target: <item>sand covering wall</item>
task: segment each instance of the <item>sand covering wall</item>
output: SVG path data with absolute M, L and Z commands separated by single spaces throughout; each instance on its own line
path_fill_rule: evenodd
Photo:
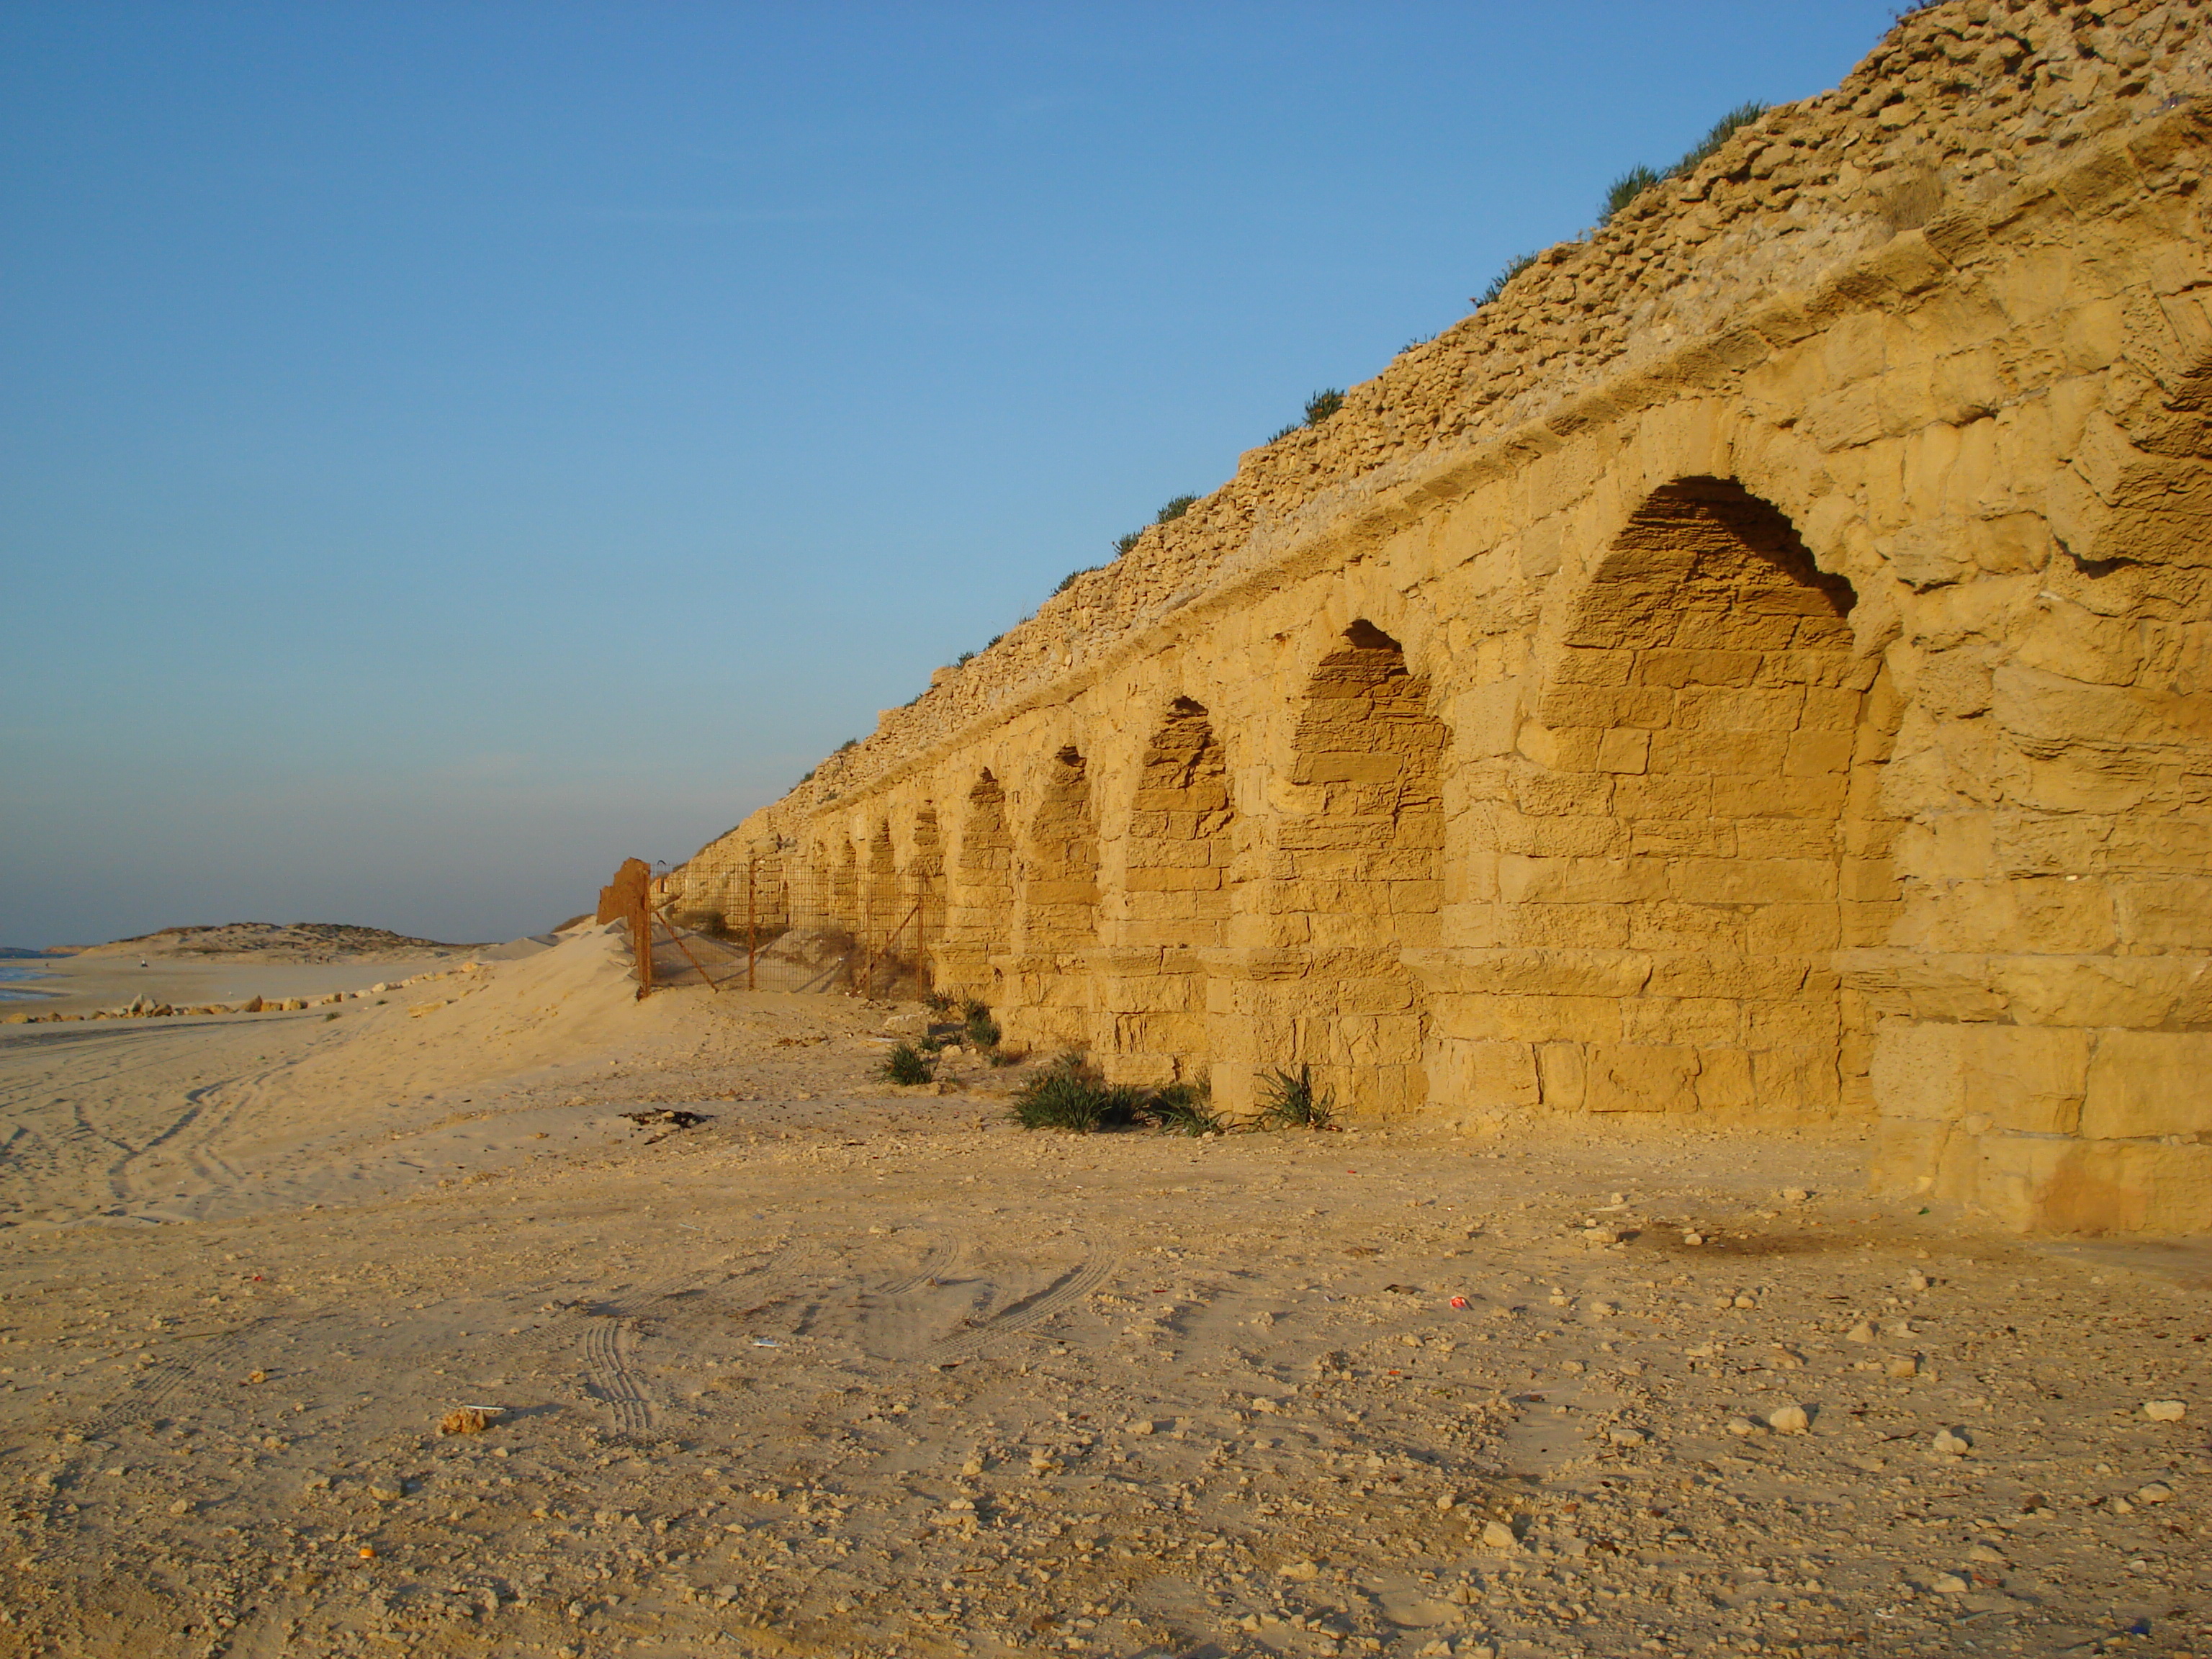
M 2204 6 L 1953 3 L 1907 16 L 1837 91 L 1773 112 L 1584 240 L 1549 250 L 1498 299 L 1350 392 L 1340 414 L 1244 456 L 1235 479 L 1091 575 L 688 865 L 678 881 L 690 915 L 743 921 L 746 878 L 766 921 L 879 933 L 916 901 L 942 912 L 924 948 L 945 982 L 989 1000 L 1018 1040 L 1088 1047 L 1121 1076 L 1207 1076 L 1224 1106 L 1245 1110 L 1271 1070 L 1304 1064 L 1356 1113 L 1656 1112 L 1879 1120 L 1881 1180 L 2039 1227 L 2152 1230 L 2212 1226 L 2212 1149 L 2200 1076 L 2212 1048 L 2212 312 L 2208 307 Z

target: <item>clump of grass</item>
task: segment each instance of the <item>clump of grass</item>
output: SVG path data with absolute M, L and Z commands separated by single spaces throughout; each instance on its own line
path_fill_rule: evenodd
M 1209 1088 L 1205 1083 L 1175 1083 L 1155 1091 L 1146 1105 L 1146 1115 L 1154 1127 L 1164 1133 L 1198 1136 L 1224 1132 L 1226 1126 L 1212 1107 Z
M 1648 167 L 1639 164 L 1628 170 L 1613 181 L 1606 194 L 1599 219 L 1600 225 L 1607 223 L 1648 190 L 1662 182 L 1662 176 Z
M 1001 1029 L 985 1004 L 970 999 L 963 1010 L 964 1033 L 969 1043 L 980 1050 L 989 1051 L 997 1048 L 1002 1038 Z
M 1311 394 L 1304 407 L 1304 423 L 1310 427 L 1317 427 L 1330 418 L 1343 407 L 1344 394 L 1341 389 L 1325 389 Z
M 1172 497 L 1157 511 L 1154 522 L 1158 524 L 1166 524 L 1183 515 L 1200 499 L 1194 495 L 1184 494 Z
M 833 753 L 842 755 L 855 749 L 859 746 L 859 738 L 848 738 L 839 744 Z
M 1670 171 L 1670 176 L 1682 176 L 1718 151 L 1737 131 L 1756 121 L 1766 112 L 1769 106 L 1755 101 L 1748 101 L 1729 111 L 1718 120 L 1700 142 L 1685 155 Z
M 1001 1048 L 994 1048 L 987 1051 L 988 1063 L 994 1068 L 1007 1068 L 1021 1065 L 1027 1057 L 1023 1054 Z
M 1268 444 L 1272 444 L 1289 436 L 1302 429 L 1301 423 L 1293 422 L 1280 428 L 1267 440 Z
M 1316 1090 L 1311 1079 L 1310 1066 L 1301 1065 L 1295 1075 L 1285 1070 L 1273 1070 L 1261 1080 L 1259 1123 L 1264 1127 L 1301 1127 L 1311 1130 L 1325 1130 L 1335 1127 L 1333 1093 L 1326 1089 Z
M 1663 174 L 1639 164 L 1621 175 L 1608 189 L 1599 219 L 1600 226 L 1606 224 L 1649 190 L 1666 179 L 1682 177 L 1720 150 L 1736 132 L 1761 118 L 1769 106 L 1753 100 L 1738 106 L 1721 117 L 1699 142 Z
M 931 1060 L 910 1042 L 902 1042 L 893 1048 L 884 1060 L 881 1068 L 882 1075 L 893 1084 L 908 1086 L 929 1083 L 934 1079 Z
M 1029 1129 L 1059 1129 L 1079 1134 L 1130 1127 L 1139 1121 L 1144 1091 L 1127 1085 L 1108 1085 L 1079 1054 L 1067 1054 L 1023 1087 L 1015 1097 L 1012 1110 L 1016 1122 Z
M 1513 279 L 1534 264 L 1539 256 L 1535 252 L 1518 255 L 1508 261 L 1473 303 L 1478 309 L 1498 298 Z
M 1061 580 L 1053 591 L 1054 598 L 1065 592 L 1081 578 L 1103 567 L 1085 567 L 1072 572 Z M 1127 549 L 1116 543 L 1123 552 Z M 1133 538 L 1125 538 L 1133 544 Z

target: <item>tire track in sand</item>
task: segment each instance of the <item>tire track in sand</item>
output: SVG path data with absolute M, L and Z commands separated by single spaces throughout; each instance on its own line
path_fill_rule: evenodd
M 1011 1304 L 967 1328 L 952 1334 L 931 1345 L 926 1356 L 929 1364 L 940 1364 L 969 1358 L 992 1344 L 1053 1317 L 1103 1284 L 1118 1266 L 1119 1257 L 1107 1247 L 1094 1241 L 1085 1241 L 1083 1258 L 1039 1291 Z

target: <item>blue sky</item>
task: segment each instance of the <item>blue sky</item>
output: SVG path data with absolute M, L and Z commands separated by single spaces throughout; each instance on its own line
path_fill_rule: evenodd
M 1369 378 L 1405 343 L 1451 323 L 1508 257 L 1583 231 L 1608 180 L 1636 161 L 1663 166 L 1733 105 L 1802 98 L 1838 81 L 1891 21 L 1889 3 L 936 5 L 16 3 L 0 11 L 0 943 L 84 942 L 185 921 L 344 920 L 462 939 L 510 937 L 572 915 L 623 854 L 674 860 L 769 799 L 949 659 L 1002 630 L 1173 494 L 1214 488 L 1316 388 Z

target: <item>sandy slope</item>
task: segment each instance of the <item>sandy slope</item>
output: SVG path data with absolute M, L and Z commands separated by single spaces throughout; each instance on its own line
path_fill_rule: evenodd
M 0 1029 L 0 1095 L 11 1131 L 0 1230 L 0 1651 L 78 1655 L 901 1653 L 1558 1655 L 1729 1652 L 2205 1651 L 2206 1317 L 2202 1251 L 2022 1246 L 1856 1196 L 1861 1146 L 1849 1139 L 1717 1139 L 1664 1125 L 1482 1140 L 1436 1134 L 1053 1138 L 1011 1128 L 986 1069 L 962 1093 L 900 1094 L 872 1081 L 887 1009 L 846 1000 L 675 990 L 637 1004 L 611 939 L 595 934 L 341 1018 Z M 618 1115 L 673 1101 L 714 1115 L 673 1134 Z M 438 1418 L 465 1404 L 501 1408 L 488 1433 L 441 1437 Z M 1807 1433 L 1759 1426 L 1790 1404 L 1808 1408 Z M 2180 1423 L 2146 1418 L 2147 1400 L 2185 1401 Z

